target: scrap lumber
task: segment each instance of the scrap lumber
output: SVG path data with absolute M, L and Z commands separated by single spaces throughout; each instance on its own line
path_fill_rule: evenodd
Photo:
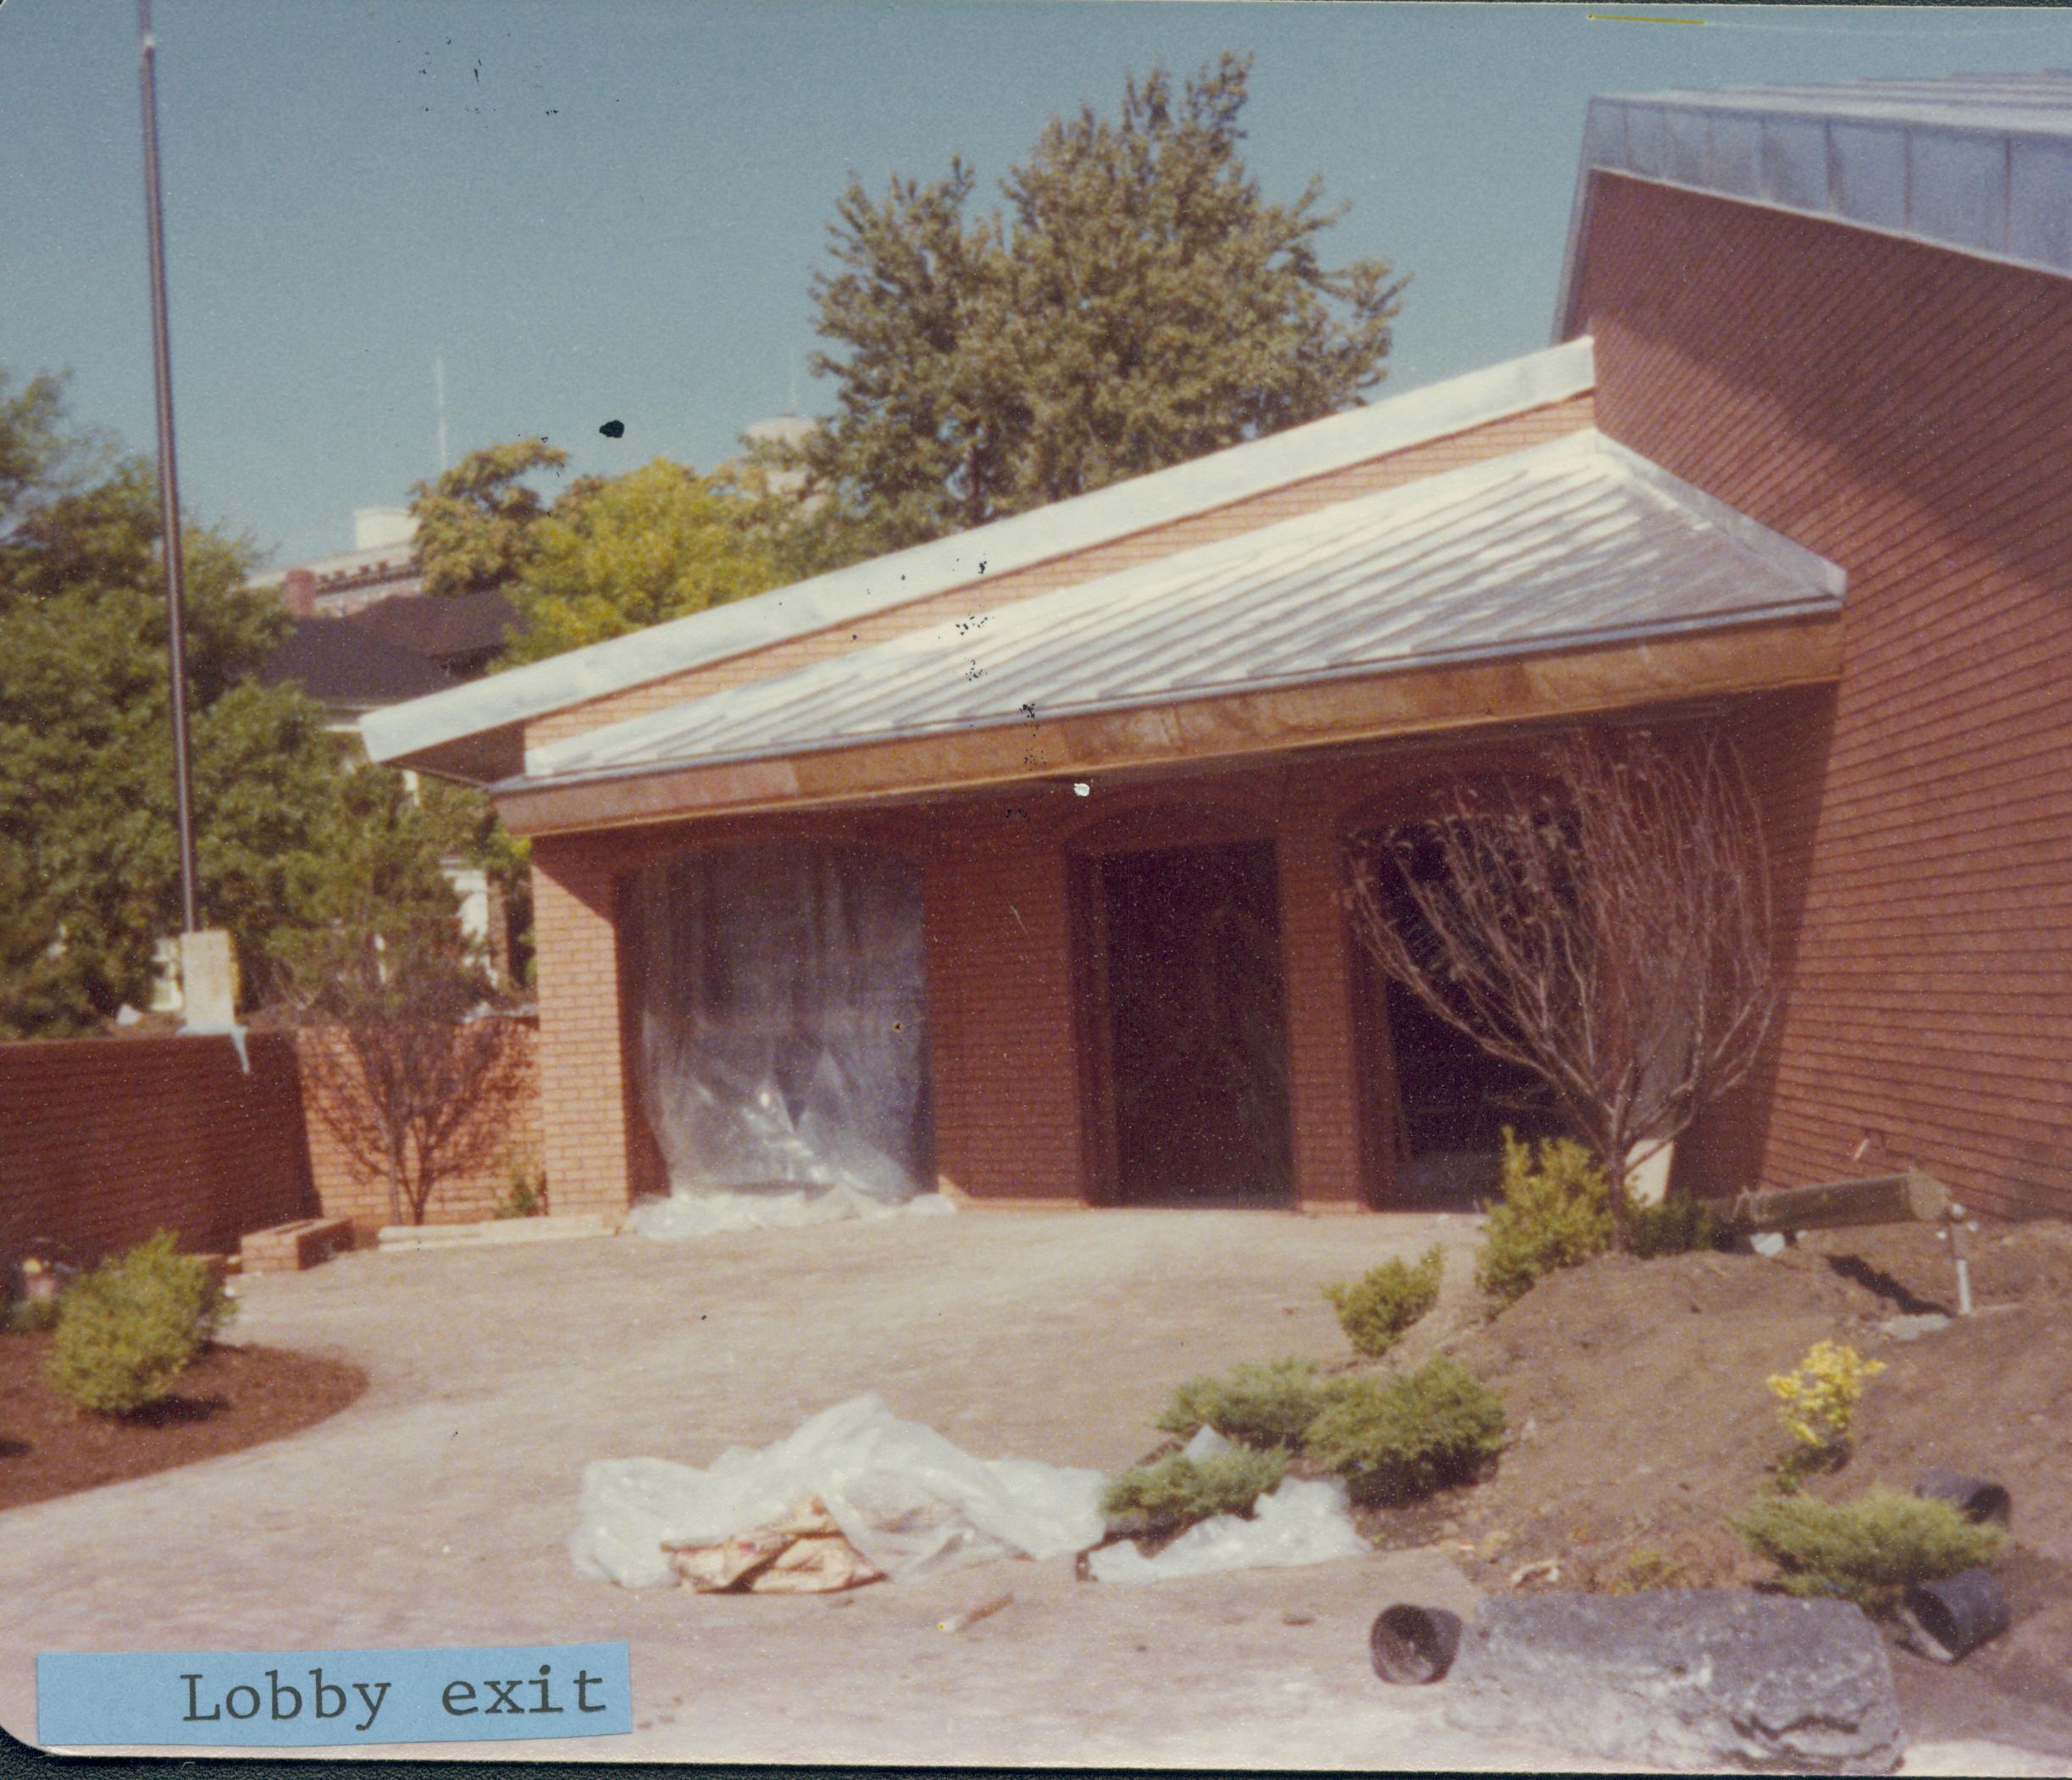
M 1920 1169 L 1800 1188 L 1746 1192 L 1734 1199 L 1728 1216 L 1736 1227 L 1754 1231 L 1786 1231 L 1943 1220 L 1950 1214 L 1951 1194 L 1941 1182 Z

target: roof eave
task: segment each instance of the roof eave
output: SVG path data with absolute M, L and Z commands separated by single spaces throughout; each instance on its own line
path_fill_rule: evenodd
M 1841 674 L 1840 602 L 1813 612 L 1660 636 L 1551 649 L 1538 653 L 1417 666 L 1142 707 L 1044 718 L 1032 723 L 873 741 L 793 756 L 619 772 L 573 781 L 513 779 L 492 788 L 504 823 L 516 833 L 540 835 L 699 818 L 904 801 L 1041 781 L 1177 767 L 1211 769 L 1271 755 L 1549 720 L 1579 720 L 1633 709 L 1831 683 Z

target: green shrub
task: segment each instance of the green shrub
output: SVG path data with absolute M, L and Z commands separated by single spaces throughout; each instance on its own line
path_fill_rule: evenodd
M 1257 1447 L 1299 1447 L 1310 1426 L 1330 1397 L 1332 1389 L 1319 1379 L 1317 1361 L 1305 1357 L 1290 1356 L 1268 1363 L 1242 1363 L 1224 1377 L 1199 1376 L 1177 1386 L 1168 1405 L 1153 1425 L 1186 1439 L 1205 1425 L 1229 1439 Z
M 204 1262 L 177 1254 L 171 1234 L 163 1232 L 75 1282 L 62 1295 L 48 1375 L 54 1386 L 82 1407 L 112 1416 L 130 1413 L 165 1395 L 174 1378 L 189 1363 L 235 1307 L 216 1286 Z
M 1765 1494 L 1733 1528 L 1753 1550 L 1778 1567 L 1781 1587 L 1796 1594 L 1838 1596 L 1873 1609 L 1888 1604 L 1906 1584 L 1944 1578 L 1996 1559 L 2006 1537 L 1997 1527 L 1974 1524 L 1953 1504 L 1879 1487 L 1844 1504 L 1828 1503 L 1804 1494 Z
M 1485 1241 L 1476 1262 L 1476 1284 L 1500 1308 L 1517 1300 L 1545 1273 L 1579 1264 L 1610 1248 L 1615 1235 L 1610 1194 L 1604 1173 L 1585 1146 L 1570 1139 L 1543 1140 L 1537 1146 L 1519 1141 L 1509 1128 L 1505 1129 L 1500 1202 L 1488 1208 Z
M 1628 1207 L 1627 1250 L 1639 1258 L 1653 1258 L 1725 1246 L 1729 1236 L 1726 1228 L 1705 1203 L 1686 1196 L 1675 1196 L 1654 1204 L 1631 1203 Z
M 1236 1447 L 1196 1460 L 1179 1454 L 1122 1472 L 1105 1487 L 1100 1504 L 1111 1531 L 1135 1535 L 1172 1533 L 1219 1514 L 1249 1514 L 1258 1497 L 1276 1489 L 1287 1472 L 1288 1459 L 1284 1452 Z
M 492 1217 L 500 1220 L 548 1216 L 551 1211 L 547 1180 L 544 1169 L 535 1170 L 522 1162 L 513 1162 L 509 1169 L 509 1193 L 493 1208 Z
M 1346 1478 L 1356 1500 L 1371 1503 L 1410 1500 L 1449 1483 L 1465 1480 L 1502 1447 L 1506 1418 L 1501 1400 L 1455 1361 L 1443 1355 L 1386 1381 L 1366 1378 L 1343 1386 L 1310 1428 L 1306 1450 L 1315 1462 Z
M 35 1334 L 48 1332 L 56 1326 L 62 1300 L 60 1296 L 23 1297 L 8 1305 L 5 1323 L 8 1332 L 16 1334 Z
M 1324 1293 L 1335 1307 L 1342 1328 L 1357 1353 L 1371 1357 L 1386 1354 L 1408 1329 L 1430 1311 L 1438 1299 L 1443 1267 L 1443 1251 L 1435 1244 L 1413 1264 L 1393 1258 L 1370 1270 L 1356 1282 L 1327 1286 Z

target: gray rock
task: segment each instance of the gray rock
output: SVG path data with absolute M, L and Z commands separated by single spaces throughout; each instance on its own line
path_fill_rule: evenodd
M 1591 1756 L 1668 1768 L 1737 1768 L 1856 1774 L 1892 1772 L 1904 1747 L 1886 1650 L 1873 1623 L 1856 1607 L 1837 1600 L 1794 1600 L 1738 1591 L 1659 1590 L 1625 1596 L 1565 1595 L 1501 1597 L 1483 1602 L 1465 1636 L 1447 1688 L 1446 1718 L 1460 1728 L 1525 1738 Z
M 1952 1320 L 1948 1316 L 1933 1311 L 1896 1317 L 1885 1321 L 1878 1325 L 1880 1332 L 1897 1339 L 1911 1341 L 1925 1334 L 1937 1333 L 1949 1327 Z

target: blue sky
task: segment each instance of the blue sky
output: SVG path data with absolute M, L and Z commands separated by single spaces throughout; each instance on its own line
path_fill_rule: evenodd
M 181 480 L 189 513 L 247 534 L 278 563 L 347 546 L 353 507 L 396 503 L 437 466 L 433 359 L 445 355 L 452 451 L 537 433 L 573 450 L 575 471 L 615 474 L 662 453 L 708 469 L 751 421 L 828 400 L 804 366 L 815 344 L 807 291 L 845 176 L 938 175 L 958 153 L 989 184 L 1024 152 L 1049 115 L 1085 102 L 1111 110 L 1127 69 L 1193 69 L 1228 47 L 1254 53 L 1248 158 L 1271 196 L 1291 199 L 1314 170 L 1352 210 L 1330 236 L 1337 258 L 1378 253 L 1414 275 L 1387 389 L 1408 389 L 1546 344 L 1586 103 L 1593 92 L 2072 65 L 2072 14 L 1966 9 L 1667 8 L 1704 26 L 1591 23 L 1582 7 L 1154 3 L 878 3 L 863 0 L 157 0 L 160 101 Z M 75 414 L 145 448 L 152 433 L 134 7 L 129 0 L 0 0 L 0 363 L 15 375 L 70 368 Z

